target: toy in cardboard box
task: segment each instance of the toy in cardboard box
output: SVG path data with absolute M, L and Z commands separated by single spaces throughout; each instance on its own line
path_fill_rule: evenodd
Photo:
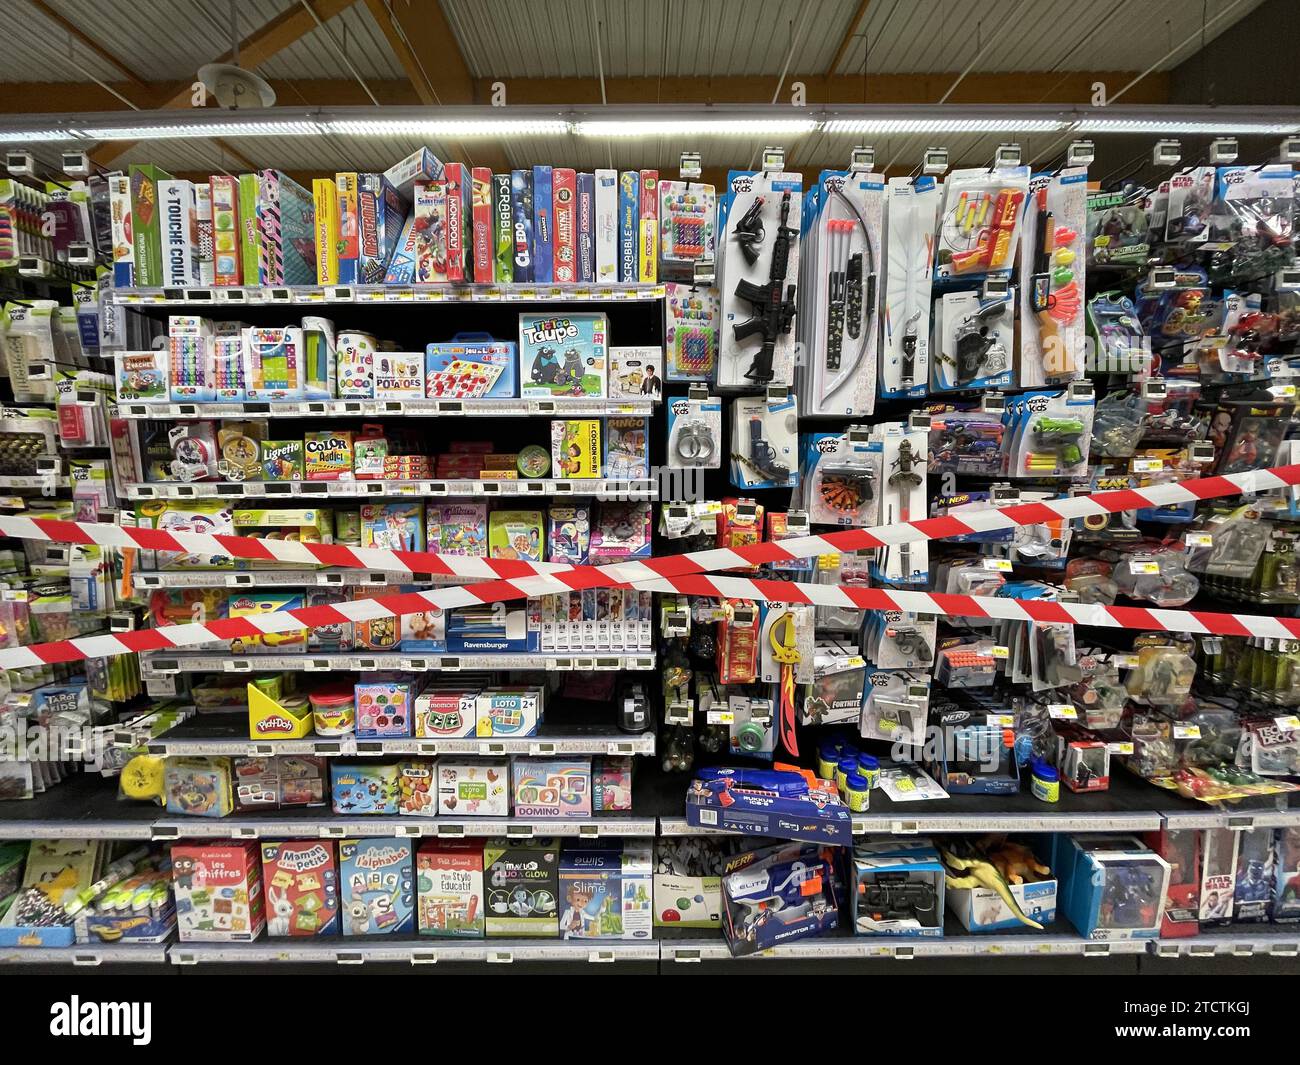
M 81 894 L 89 890 L 102 874 L 107 850 L 100 841 L 64 840 L 33 840 L 26 849 L 27 858 L 17 896 L 5 899 L 6 907 L 0 919 L 0 947 L 70 947 L 75 939 L 75 931 L 67 907 L 75 907 Z
M 521 314 L 519 324 L 520 333 L 519 352 L 521 375 L 521 395 L 525 397 L 605 396 L 608 352 L 608 323 L 605 315 L 600 313 L 574 313 L 569 315 Z
M 164 802 L 168 812 L 199 817 L 226 817 L 233 811 L 233 794 L 228 760 L 224 758 L 195 756 L 168 758 L 164 773 Z
M 728 176 L 728 189 L 719 202 L 720 241 L 718 287 L 722 299 L 717 380 L 720 387 L 737 388 L 774 384 L 790 385 L 793 381 L 795 290 L 799 272 L 799 235 L 802 176 L 796 173 L 731 171 Z
M 811 772 L 778 767 L 774 769 L 711 768 L 698 771 L 687 792 L 686 815 L 688 824 L 698 827 L 724 829 L 752 835 L 768 836 L 841 846 L 851 843 L 851 818 L 835 792 L 833 784 L 818 780 Z
M 175 845 L 171 848 L 173 891 L 176 902 L 178 934 L 181 942 L 251 942 L 259 936 L 266 923 L 265 902 L 262 889 L 261 856 L 256 841 L 216 845 Z
M 358 814 L 398 815 L 399 811 L 400 787 L 400 770 L 396 764 L 356 763 L 342 763 L 333 760 L 330 765 L 332 808 L 336 814 L 349 815 Z
M 620 417 L 610 416 L 605 421 L 604 458 L 604 476 L 613 479 L 644 479 L 650 476 L 649 439 L 650 435 L 650 419 L 642 417 Z
M 1225 925 L 1232 922 L 1234 910 L 1234 893 L 1239 841 L 1242 833 L 1228 828 L 1211 828 L 1204 831 L 1201 854 L 1201 875 L 1199 921 L 1202 928 Z
M 630 840 L 611 843 L 579 841 L 566 845 L 560 856 L 558 874 L 561 909 L 558 928 L 563 939 L 612 939 L 649 940 L 652 933 L 652 910 L 651 851 L 649 841 Z
M 647 399 L 657 400 L 661 397 L 663 378 L 663 348 L 638 345 L 638 347 L 609 347 L 608 393 L 611 399 Z
M 592 479 L 600 477 L 602 468 L 601 423 L 599 419 L 570 419 L 551 421 L 551 434 L 552 469 L 556 477 Z
M 274 937 L 334 934 L 337 930 L 339 898 L 337 865 L 332 841 L 308 840 L 262 844 L 262 873 L 266 896 L 268 935 Z
M 720 926 L 722 909 L 721 887 L 724 864 L 731 841 L 725 837 L 702 835 L 655 839 L 655 862 L 653 880 L 654 922 L 656 927 L 715 928 Z
M 477 689 L 448 688 L 443 689 L 427 689 L 418 696 L 415 703 L 414 720 L 415 737 L 420 738 L 451 738 L 474 736 L 477 720 Z
M 858 841 L 853 848 L 854 894 L 854 932 L 861 935 L 941 937 L 943 933 L 945 867 L 937 849 L 927 839 L 904 843 L 892 840 L 879 842 Z
M 341 892 L 341 919 L 343 935 L 378 935 L 407 933 L 414 929 L 415 877 L 411 842 L 390 838 L 339 840 L 339 881 Z
M 544 838 L 531 840 L 490 840 L 484 847 L 483 858 L 486 899 L 485 929 L 487 937 L 502 936 L 557 937 L 559 933 L 557 901 L 559 887 L 558 874 L 558 845 L 554 840 Z
M 823 170 L 804 201 L 804 233 L 801 244 L 804 282 L 800 292 L 799 335 L 811 357 L 798 369 L 803 413 L 852 416 L 872 413 L 875 402 L 878 323 L 877 280 L 883 266 L 880 260 L 884 183 L 880 174 Z
M 1170 863 L 1132 837 L 1056 835 L 1053 839 L 1054 854 L 1051 863 L 1058 876 L 1058 906 L 1080 934 L 1092 940 L 1155 939 L 1160 933 L 1169 885 Z
M 505 760 L 487 759 L 472 762 L 456 762 L 444 758 L 437 761 L 439 815 L 460 817 L 467 816 L 507 817 L 510 811 L 509 778 L 508 764 Z
M 805 844 L 786 844 L 738 854 L 727 860 L 722 885 L 723 933 L 733 956 L 743 956 L 789 942 L 822 934 L 838 927 L 838 905 L 833 853 L 829 848 Z
M 1055 920 L 1057 887 L 1049 866 L 1040 861 L 1028 846 L 1016 842 L 992 840 L 971 846 L 956 844 L 940 848 L 946 870 L 945 890 L 947 907 L 967 931 L 977 933 L 1019 929 L 1029 926 L 1041 931 Z
M 484 873 L 484 849 L 478 842 L 466 840 L 430 840 L 421 843 L 416 856 L 418 929 L 420 934 L 438 937 L 483 937 L 485 933 Z
M 1239 923 L 1265 921 L 1271 917 L 1273 897 L 1274 848 L 1273 832 L 1259 829 L 1240 833 L 1234 895 L 1234 921 Z

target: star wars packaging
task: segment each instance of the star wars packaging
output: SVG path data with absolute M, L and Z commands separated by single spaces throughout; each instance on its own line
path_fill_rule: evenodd
M 1009 276 L 1014 268 L 1024 205 L 1030 182 L 1030 167 L 976 168 L 951 171 L 944 184 L 944 199 L 938 223 L 935 274 L 936 281 L 977 280 L 990 276 Z
M 881 522 L 887 525 L 903 524 L 926 517 L 927 511 L 927 454 L 929 431 L 929 417 L 914 416 L 913 422 L 904 423 L 881 423 L 872 427 L 872 435 L 881 448 L 882 487 L 879 513 Z M 921 584 L 928 580 L 929 553 L 927 541 L 886 546 L 878 550 L 872 574 L 887 583 Z
M 1211 213 L 1213 208 L 1216 172 L 1214 166 L 1183 168 L 1169 179 L 1168 208 L 1164 236 L 1166 243 L 1203 243 L 1208 239 Z
M 520 341 L 521 395 L 525 397 L 605 396 L 608 349 L 608 323 L 604 313 L 575 313 L 567 315 L 522 314 L 519 319 Z
M 1234 897 L 1239 841 L 1243 833 L 1227 828 L 1204 830 L 1201 852 L 1201 875 L 1199 921 L 1202 929 L 1230 924 L 1234 917 Z
M 930 388 L 932 392 L 979 390 L 1005 387 L 1012 384 L 1011 356 L 1015 349 L 1014 288 L 1010 288 L 1005 294 L 986 297 L 980 292 L 944 293 L 934 303 L 933 338 L 930 361 Z
M 731 483 L 742 490 L 797 486 L 799 482 L 797 423 L 797 398 L 787 392 L 782 398 L 775 399 L 770 396 L 742 396 L 733 400 L 732 411 Z
M 717 382 L 722 388 L 745 388 L 773 383 L 788 386 L 793 384 L 795 293 L 799 272 L 802 175 L 796 173 L 731 171 L 728 176 L 728 189 L 719 202 L 719 266 L 717 287 L 722 297 Z
M 885 200 L 885 282 L 882 306 L 883 329 L 878 382 L 880 396 L 887 398 L 923 396 L 929 376 L 930 309 L 935 242 L 934 229 L 940 194 L 932 177 L 924 176 L 916 178 L 893 178 L 888 181 Z
M 486 896 L 485 931 L 487 937 L 536 937 L 557 938 L 559 934 L 557 903 L 559 889 L 558 870 L 558 842 L 547 838 L 528 840 L 489 839 L 483 849 L 484 881 Z
M 665 286 L 665 373 L 667 381 L 713 381 L 716 375 L 721 311 L 719 289 L 712 286 L 668 282 Z
M 1275 885 L 1273 899 L 1272 919 L 1276 923 L 1294 923 L 1300 920 L 1300 827 L 1278 828 L 1275 845 Z
M 870 439 L 870 430 L 863 426 L 853 426 L 843 433 L 815 433 L 804 437 L 803 462 L 799 495 L 811 525 L 870 526 L 878 522 L 881 476 L 881 444 Z
M 608 391 L 610 399 L 659 399 L 662 393 L 663 359 L 663 349 L 651 346 L 609 347 Z
M 801 720 L 804 725 L 816 725 L 839 722 L 857 722 L 861 718 L 866 669 L 866 662 L 856 648 L 827 640 L 818 640 L 812 654 L 812 679 L 802 691 Z
M 938 851 L 927 839 L 913 841 L 859 841 L 853 844 L 853 914 L 855 934 L 915 937 L 942 937 L 946 872 Z
M 1085 371 L 1085 233 L 1087 202 L 1087 169 L 1069 168 L 1052 175 L 1038 175 L 1030 182 L 1020 250 L 1020 316 L 1021 324 L 1019 382 L 1022 387 L 1040 387 L 1083 378 Z
M 673 397 L 668 404 L 668 463 L 671 469 L 718 469 L 722 463 L 722 415 L 720 399 L 711 396 L 700 398 Z
M 859 172 L 823 171 L 804 200 L 798 333 L 805 354 L 797 370 L 802 414 L 856 416 L 873 412 L 876 393 L 879 279 L 884 272 L 882 234 L 884 183 L 881 175 Z
M 752 954 L 781 944 L 830 932 L 838 926 L 837 874 L 831 850 L 811 843 L 779 845 L 737 855 L 725 861 L 726 874 L 722 881 L 723 933 L 734 958 Z

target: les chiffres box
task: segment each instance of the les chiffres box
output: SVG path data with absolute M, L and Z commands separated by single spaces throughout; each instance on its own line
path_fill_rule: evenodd
M 219 845 L 176 845 L 171 848 L 173 889 L 176 903 L 179 938 L 182 942 L 247 942 L 257 939 L 266 923 L 259 848 L 254 841 Z
M 528 397 L 586 396 L 605 397 L 607 388 L 608 324 L 606 316 L 600 313 L 575 313 L 566 315 L 544 314 L 524 314 L 520 316 L 520 339 L 519 346 L 521 396 Z

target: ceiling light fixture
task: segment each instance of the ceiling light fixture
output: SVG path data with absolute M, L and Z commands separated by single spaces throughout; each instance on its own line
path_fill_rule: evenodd
M 468 137 L 501 135 L 542 136 L 567 134 L 570 130 L 570 122 L 556 119 L 513 119 L 509 118 L 470 120 L 388 119 L 380 118 L 371 119 L 326 120 L 323 124 L 324 129 L 332 133 L 356 136 L 401 136 Z
M 191 123 L 179 123 L 98 128 L 87 125 L 82 132 L 83 138 L 91 140 L 155 140 L 160 139 L 262 137 L 267 136 L 305 136 L 321 134 L 325 130 L 320 123 L 299 119 L 278 119 L 266 121 L 241 122 L 223 121 L 198 121 Z
M 1006 117 L 992 118 L 955 117 L 949 118 L 896 118 L 830 119 L 823 123 L 822 130 L 828 134 L 846 134 L 971 133 L 983 132 L 996 133 L 1019 133 L 1060 131 L 1069 128 L 1069 122 L 1056 118 L 1022 118 L 1011 115 Z
M 1267 122 L 1226 118 L 1216 121 L 1153 117 L 1127 118 L 1080 118 L 1072 128 L 1078 132 L 1097 133 L 1135 133 L 1213 135 L 1287 134 L 1300 130 L 1300 120 Z
M 819 127 L 817 121 L 811 118 L 791 119 L 699 119 L 683 118 L 679 120 L 629 118 L 624 120 L 585 120 L 574 123 L 573 132 L 583 137 L 624 137 L 714 135 L 761 136 L 769 135 L 795 135 L 813 132 Z

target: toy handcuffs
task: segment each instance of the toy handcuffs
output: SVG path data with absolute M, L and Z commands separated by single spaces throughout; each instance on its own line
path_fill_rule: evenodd
M 675 447 L 678 454 L 683 460 L 697 465 L 709 462 L 715 454 L 716 445 L 708 425 L 704 421 L 693 420 L 685 423 L 676 438 Z

